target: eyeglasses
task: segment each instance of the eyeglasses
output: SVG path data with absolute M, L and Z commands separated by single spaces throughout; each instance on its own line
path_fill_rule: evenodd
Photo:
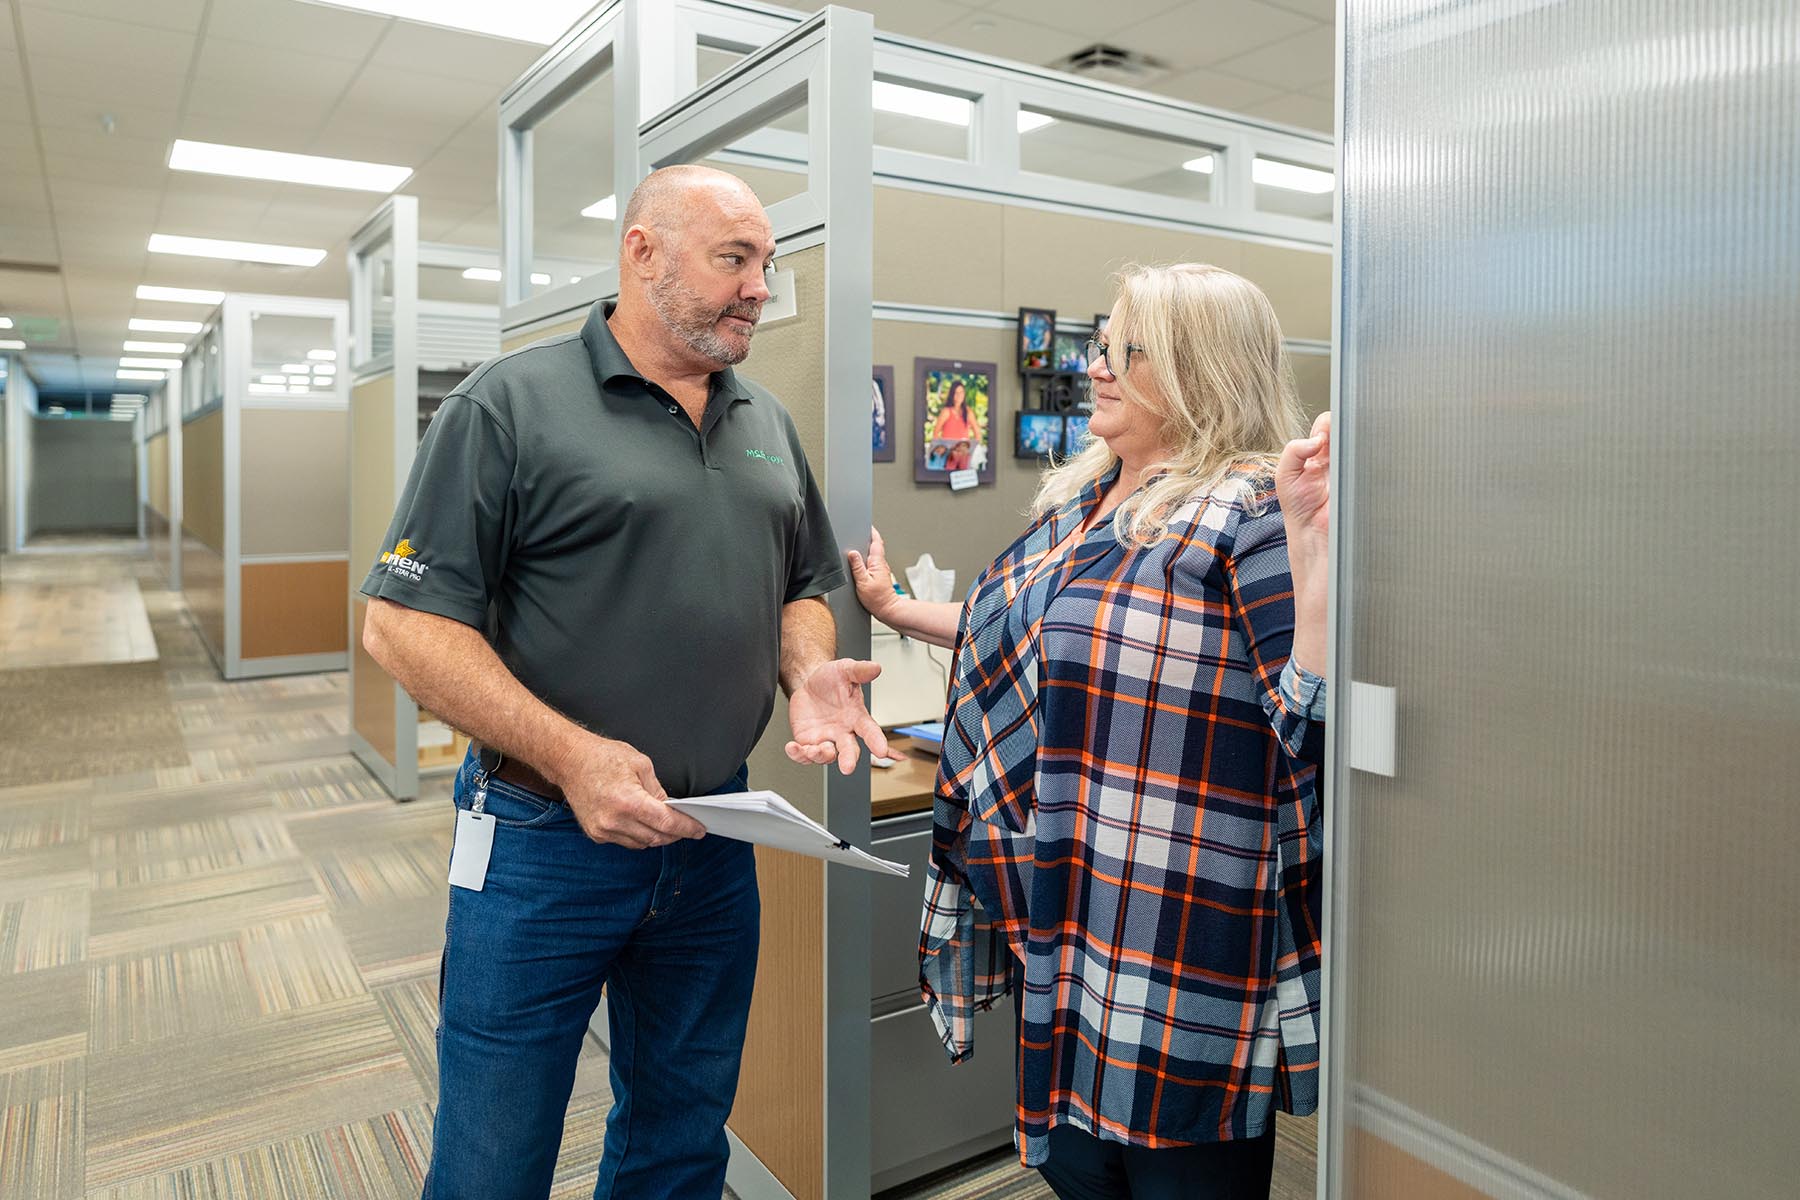
M 1092 337 L 1086 342 L 1085 359 L 1090 368 L 1096 360 L 1103 364 L 1107 374 L 1117 378 L 1122 377 L 1128 372 L 1133 353 L 1142 354 L 1145 348 L 1128 342 L 1124 344 L 1124 357 L 1120 368 L 1113 368 L 1109 358 L 1110 349 L 1108 344 L 1097 337 Z

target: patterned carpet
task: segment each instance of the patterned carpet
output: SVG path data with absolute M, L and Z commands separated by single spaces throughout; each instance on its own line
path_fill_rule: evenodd
M 159 648 L 157 662 L 0 669 L 0 984 L 0 1200 L 398 1200 L 417 1196 L 427 1160 L 436 1087 L 434 1032 L 451 815 L 446 780 L 409 805 L 396 805 L 347 753 L 342 674 L 222 683 L 201 646 L 182 600 L 162 587 L 148 558 L 90 553 L 32 561 L 28 568 L 37 586 L 96 585 L 123 604 L 140 604 Z M 609 1096 L 605 1054 L 590 1042 L 578 1069 L 552 1199 L 590 1196 Z M 1049 1196 L 1039 1177 L 1003 1154 L 889 1194 L 910 1200 Z M 1275 1200 L 1312 1196 L 1312 1122 L 1282 1124 Z

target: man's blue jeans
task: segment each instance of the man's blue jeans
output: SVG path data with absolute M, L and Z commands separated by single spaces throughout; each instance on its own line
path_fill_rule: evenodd
M 484 890 L 451 889 L 440 990 L 439 1099 L 424 1200 L 543 1200 L 551 1187 L 582 1038 L 606 985 L 613 1096 L 594 1196 L 599 1200 L 647 1197 L 719 1200 L 729 1150 L 723 1128 L 734 1099 L 757 959 L 759 906 L 752 846 L 712 836 L 641 852 L 589 841 L 566 806 L 490 778 L 485 805 L 497 824 Z M 472 807 L 477 764 L 469 758 L 454 787 L 458 809 Z M 743 770 L 718 792 L 743 789 Z

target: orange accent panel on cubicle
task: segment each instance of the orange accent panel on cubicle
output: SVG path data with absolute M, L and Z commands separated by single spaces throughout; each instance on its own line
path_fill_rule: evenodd
M 241 567 L 241 658 L 248 659 L 346 652 L 348 639 L 342 602 L 348 586 L 348 565 L 343 560 L 284 563 L 250 563 Z

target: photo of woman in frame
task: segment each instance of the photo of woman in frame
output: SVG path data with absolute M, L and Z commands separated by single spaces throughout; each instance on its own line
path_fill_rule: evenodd
M 919 419 L 919 437 L 915 468 L 915 482 L 946 482 L 952 471 L 975 469 L 981 483 L 993 483 L 994 474 L 992 435 L 994 413 L 992 391 L 997 372 L 994 364 L 920 358 L 915 360 L 916 391 Z
M 896 433 L 894 409 L 895 372 L 893 366 L 874 366 L 872 384 L 872 462 L 892 462 L 896 460 Z

